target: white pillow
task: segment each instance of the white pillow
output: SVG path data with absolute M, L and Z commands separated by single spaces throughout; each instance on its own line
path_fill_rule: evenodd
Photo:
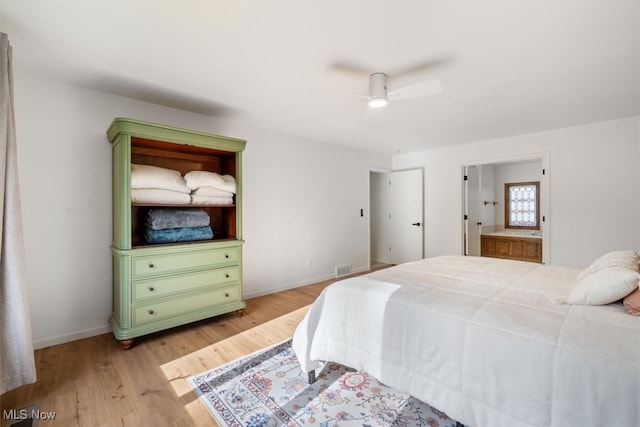
M 150 165 L 136 164 L 131 164 L 131 189 L 149 188 L 176 191 L 183 193 L 190 193 L 190 189 L 181 175 L 179 171 Z
M 567 299 L 568 304 L 589 305 L 602 305 L 611 303 L 619 300 L 625 297 L 638 288 L 638 284 L 640 279 L 640 274 L 632 270 L 620 267 L 613 267 L 600 270 L 581 279 L 575 283 Z
M 622 250 L 618 251 L 612 251 L 605 254 L 595 260 L 590 266 L 585 269 L 577 276 L 576 281 L 577 282 L 598 271 L 609 268 L 618 267 L 625 268 L 634 271 L 639 272 L 639 265 L 638 267 L 639 260 L 638 253 L 632 250 Z

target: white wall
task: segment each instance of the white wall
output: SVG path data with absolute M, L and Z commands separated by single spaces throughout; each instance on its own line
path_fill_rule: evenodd
M 248 140 L 244 161 L 244 210 L 243 237 L 246 242 L 244 248 L 244 291 L 247 298 L 333 277 L 336 265 L 351 263 L 354 272 L 366 270 L 369 266 L 369 167 L 390 167 L 390 157 L 324 143 L 305 141 L 294 137 L 262 131 L 251 131 L 239 126 L 234 133 Z M 361 208 L 366 216 L 359 216 Z
M 19 172 L 24 222 L 28 288 L 34 343 L 37 348 L 110 331 L 107 323 L 111 310 L 111 150 L 105 132 L 114 117 L 128 117 L 240 138 L 248 140 L 244 158 L 244 259 L 245 299 L 333 276 L 335 264 L 351 263 L 356 271 L 368 268 L 368 183 L 370 166 L 389 168 L 391 161 L 389 157 L 246 127 L 238 123 L 159 106 L 57 82 L 15 69 L 15 93 Z M 360 208 L 365 209 L 366 217 L 360 217 Z
M 550 231 L 550 262 L 554 264 L 582 267 L 606 251 L 627 248 L 640 249 L 640 178 L 638 164 L 640 157 L 640 117 L 629 118 L 495 140 L 480 142 L 454 147 L 397 155 L 393 158 L 393 169 L 425 167 L 425 255 L 429 257 L 445 254 L 462 254 L 461 221 L 461 164 L 488 163 L 493 159 L 502 159 L 509 156 L 524 156 L 537 153 L 549 153 L 550 212 L 547 218 Z

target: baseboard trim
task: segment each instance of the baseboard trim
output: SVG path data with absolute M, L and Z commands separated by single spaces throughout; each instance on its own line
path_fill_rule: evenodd
M 274 288 L 265 289 L 255 292 L 245 293 L 243 296 L 245 300 L 259 297 L 304 286 L 309 285 L 328 280 L 334 279 L 337 281 L 365 272 L 369 271 L 369 267 L 363 267 L 365 268 L 354 269 L 350 275 L 336 278 L 334 274 L 303 280 L 304 281 L 294 282 Z
M 110 333 L 112 330 L 108 324 L 105 325 L 87 329 L 57 336 L 35 340 L 33 343 L 34 350 L 74 341 L 106 333 Z

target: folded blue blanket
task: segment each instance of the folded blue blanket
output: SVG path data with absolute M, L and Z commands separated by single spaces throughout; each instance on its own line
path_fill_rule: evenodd
M 146 227 L 153 230 L 159 230 L 175 228 L 180 228 L 203 227 L 209 226 L 210 222 L 210 218 L 206 211 L 202 209 L 192 208 L 153 208 L 148 211 L 146 219 Z
M 174 228 L 161 230 L 154 230 L 147 228 L 145 234 L 146 243 L 156 244 L 154 243 L 170 243 L 203 240 L 208 240 L 213 238 L 213 232 L 210 226 L 203 227 Z

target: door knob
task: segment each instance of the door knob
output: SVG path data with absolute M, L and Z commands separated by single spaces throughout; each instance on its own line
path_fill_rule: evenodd
M 419 222 L 415 222 L 417 223 L 412 223 L 413 226 L 421 226 L 421 223 Z

